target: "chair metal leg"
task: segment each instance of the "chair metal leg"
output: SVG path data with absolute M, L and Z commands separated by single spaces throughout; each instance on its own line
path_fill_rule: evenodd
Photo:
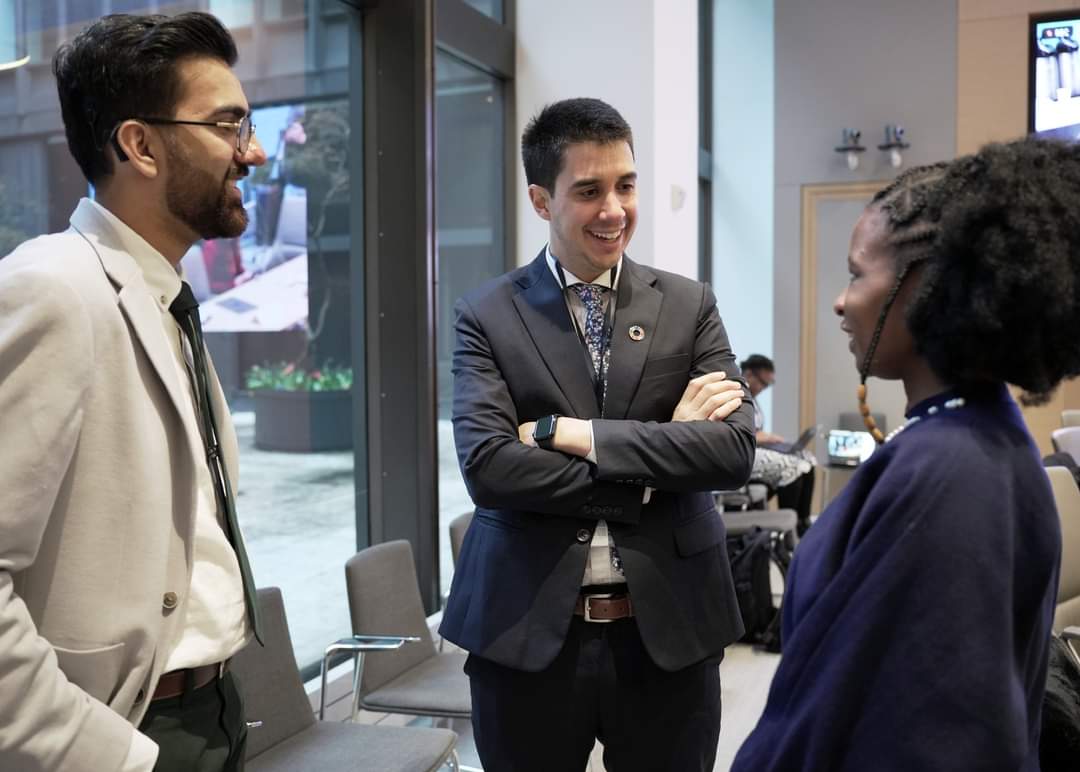
M 364 656 L 363 652 L 358 652 L 354 661 L 354 671 L 352 691 L 352 698 L 350 716 L 350 722 L 357 722 L 360 704 L 360 689 L 361 685 L 364 661 Z

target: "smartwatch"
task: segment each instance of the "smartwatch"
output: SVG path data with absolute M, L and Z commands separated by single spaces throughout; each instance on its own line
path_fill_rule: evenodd
M 559 416 L 554 414 L 539 418 L 534 426 L 533 435 L 533 439 L 538 447 L 548 450 L 552 450 L 556 431 L 556 427 Z

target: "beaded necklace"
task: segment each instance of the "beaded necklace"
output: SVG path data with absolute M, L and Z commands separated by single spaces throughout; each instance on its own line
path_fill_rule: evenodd
M 946 410 L 959 409 L 967 403 L 963 397 L 954 397 L 944 402 L 941 407 L 933 405 L 928 408 L 925 415 L 926 418 L 932 417 L 940 412 L 942 408 Z M 884 438 L 883 443 L 888 443 L 901 433 L 912 425 L 922 420 L 924 416 L 918 415 L 912 415 L 906 422 L 892 431 Z

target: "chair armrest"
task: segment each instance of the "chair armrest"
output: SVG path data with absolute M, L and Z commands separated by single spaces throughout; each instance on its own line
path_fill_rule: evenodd
M 417 642 L 421 639 L 417 636 L 354 635 L 347 638 L 340 639 L 329 646 L 328 651 L 333 648 L 337 651 L 372 651 L 397 649 L 409 642 Z
M 1072 656 L 1073 661 L 1077 668 L 1080 669 L 1080 651 L 1078 651 L 1078 645 L 1080 645 L 1080 626 L 1068 626 L 1061 632 L 1060 637 L 1064 642 L 1069 652 Z
M 352 653 L 354 662 L 354 680 L 353 691 L 355 704 L 362 671 L 364 653 L 370 651 L 387 651 L 399 649 L 406 643 L 420 641 L 418 636 L 392 636 L 355 635 L 335 641 L 326 647 L 321 664 L 321 675 L 319 717 L 320 722 L 324 718 L 329 661 L 332 656 L 341 652 Z

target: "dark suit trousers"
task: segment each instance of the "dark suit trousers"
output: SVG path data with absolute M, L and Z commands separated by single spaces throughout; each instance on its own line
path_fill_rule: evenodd
M 609 772 L 711 772 L 715 761 L 721 716 L 721 691 L 717 661 L 700 663 L 676 672 L 663 671 L 654 664 L 644 648 L 634 619 L 625 619 L 606 624 L 588 623 L 574 616 L 562 651 L 547 669 L 534 673 L 511 669 L 470 654 L 466 667 L 472 691 L 474 738 L 485 772 L 584 771 L 596 737 L 604 744 L 604 763 Z
M 180 696 L 154 701 L 140 725 L 140 730 L 159 745 L 159 756 L 153 772 L 243 772 L 247 732 L 243 703 L 232 673 L 226 672 L 222 678 Z

